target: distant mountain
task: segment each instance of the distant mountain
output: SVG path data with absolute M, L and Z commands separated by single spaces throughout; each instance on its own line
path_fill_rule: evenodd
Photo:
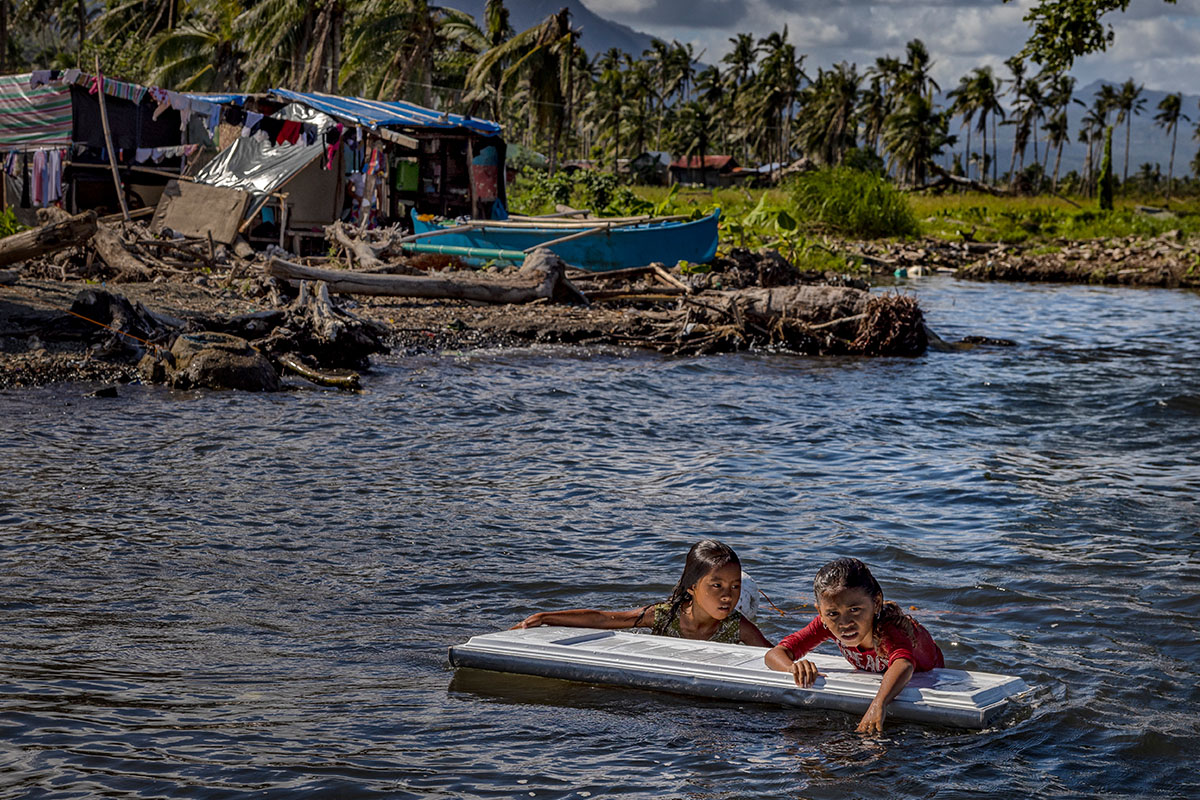
M 570 10 L 572 25 L 581 30 L 579 43 L 591 58 L 614 47 L 637 57 L 649 48 L 653 37 L 636 31 L 624 25 L 606 20 L 591 11 L 578 0 L 511 0 L 505 4 L 510 13 L 510 23 L 515 30 L 524 31 L 565 7 Z M 486 0 L 444 0 L 445 5 L 472 14 L 478 22 L 482 23 Z

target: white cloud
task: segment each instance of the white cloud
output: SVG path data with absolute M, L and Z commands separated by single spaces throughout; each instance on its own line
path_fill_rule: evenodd
M 826 0 L 633 0 L 586 0 L 586 5 L 599 14 L 655 36 L 692 43 L 707 63 L 717 63 L 730 48 L 729 38 L 741 31 L 760 37 L 788 26 L 789 36 L 799 52 L 809 54 L 804 66 L 811 71 L 847 60 L 866 68 L 882 55 L 902 56 L 905 43 L 913 38 L 923 39 L 934 61 L 934 77 L 947 89 L 975 66 L 992 66 L 1001 77 L 1008 73 L 1002 62 L 1020 50 L 1030 31 L 1022 19 L 1034 0 L 1004 3 L 999 0 L 847 0 L 833 5 Z M 1117 39 L 1109 51 L 1079 59 L 1073 72 L 1081 86 L 1099 78 L 1117 81 L 1130 76 L 1151 88 L 1191 91 L 1191 77 L 1200 73 L 1200 0 L 1180 0 L 1174 5 L 1156 0 L 1136 0 L 1126 14 L 1109 14 Z M 711 13 L 719 4 L 720 14 Z

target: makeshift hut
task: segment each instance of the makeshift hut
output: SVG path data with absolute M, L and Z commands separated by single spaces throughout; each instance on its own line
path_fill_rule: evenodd
M 672 183 L 696 184 L 708 187 L 726 187 L 732 185 L 737 179 L 734 172 L 738 165 L 732 156 L 724 155 L 712 155 L 702 157 L 690 156 L 671 162 L 669 169 Z
M 629 172 L 637 183 L 645 185 L 665 185 L 669 179 L 669 167 L 672 162 L 671 155 L 664 151 L 644 151 L 629 162 Z
M 496 122 L 433 110 L 402 101 L 379 101 L 317 93 L 273 89 L 270 95 L 280 100 L 299 104 L 333 117 L 345 132 L 353 131 L 356 144 L 349 166 L 369 173 L 373 168 L 387 179 L 378 185 L 385 191 L 379 207 L 390 219 L 404 219 L 413 208 L 419 213 L 480 218 L 503 217 L 507 202 L 504 181 L 505 145 Z
M 210 144 L 220 106 L 187 95 L 91 75 L 76 69 L 42 70 L 0 77 L 0 150 L 4 157 L 3 201 L 24 223 L 33 224 L 33 209 L 54 203 L 74 212 L 91 208 L 104 213 L 155 207 L 167 181 L 184 171 Z M 110 141 L 116 167 L 116 179 L 109 158 Z M 101 111 L 102 98 L 107 118 L 107 133 Z

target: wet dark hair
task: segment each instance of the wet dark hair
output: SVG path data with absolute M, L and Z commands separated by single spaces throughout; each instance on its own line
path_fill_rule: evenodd
M 716 540 L 707 539 L 694 543 L 688 552 L 682 574 L 667 601 L 670 610 L 661 624 L 655 624 L 652 629 L 653 634 L 663 635 L 677 616 L 681 605 L 691 599 L 688 590 L 707 575 L 730 564 L 740 565 L 740 561 L 735 552 L 728 545 Z
M 879 635 L 882 625 L 889 624 L 897 626 L 915 642 L 916 637 L 915 622 L 909 615 L 905 614 L 895 602 L 883 600 L 883 592 L 878 582 L 864 563 L 857 558 L 840 558 L 826 564 L 819 569 L 814 579 L 814 593 L 819 607 L 821 596 L 827 593 L 840 591 L 846 589 L 861 589 L 873 598 L 878 598 L 881 602 L 880 610 L 875 616 L 873 624 L 873 636 L 878 647 L 884 642 Z M 886 655 L 886 645 L 879 648 Z

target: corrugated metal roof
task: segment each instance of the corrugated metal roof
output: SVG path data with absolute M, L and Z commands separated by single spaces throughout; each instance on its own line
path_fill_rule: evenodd
M 485 135 L 498 135 L 502 127 L 491 121 L 431 110 L 414 104 L 398 101 L 380 101 L 361 98 L 345 97 L 313 92 L 307 93 L 281 89 L 272 89 L 271 93 L 283 99 L 303 103 L 334 117 L 372 128 L 383 126 L 399 126 L 413 128 L 438 128 L 443 129 L 464 128 Z
M 737 165 L 732 156 L 724 155 L 709 155 L 704 157 L 703 164 L 703 168 L 707 169 L 711 168 L 719 170 L 723 170 L 727 167 L 731 168 Z M 699 156 L 688 156 L 690 157 L 678 159 L 669 165 L 674 168 L 693 169 L 697 169 L 701 168 L 701 161 Z

